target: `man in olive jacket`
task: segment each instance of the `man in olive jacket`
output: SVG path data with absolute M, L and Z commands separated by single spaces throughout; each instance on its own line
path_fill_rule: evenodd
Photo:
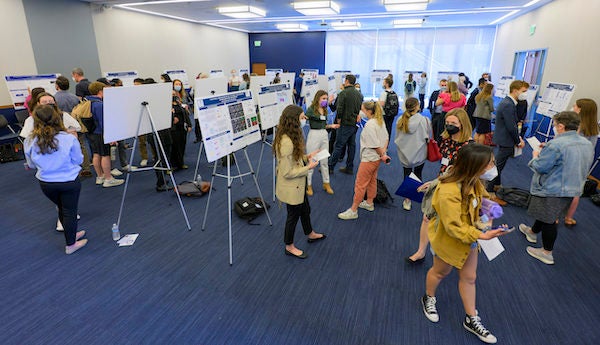
M 356 77 L 350 74 L 345 76 L 344 88 L 338 96 L 337 101 L 336 123 L 340 123 L 340 127 L 337 131 L 337 135 L 334 150 L 329 159 L 329 172 L 332 173 L 336 163 L 343 153 L 343 149 L 347 144 L 348 152 L 346 166 L 341 168 L 340 171 L 347 174 L 353 174 L 353 167 L 355 151 L 357 126 L 356 125 L 362 104 L 363 100 L 362 94 L 355 88 Z

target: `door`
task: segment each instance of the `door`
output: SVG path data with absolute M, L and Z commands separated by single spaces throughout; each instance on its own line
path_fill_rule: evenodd
M 260 75 L 264 76 L 266 73 L 266 63 L 253 63 L 252 66 L 252 73 L 255 73 L 256 75 Z

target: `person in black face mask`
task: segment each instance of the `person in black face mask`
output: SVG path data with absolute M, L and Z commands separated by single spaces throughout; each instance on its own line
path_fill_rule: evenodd
M 173 166 L 172 167 L 175 171 L 188 168 L 188 166 L 184 164 L 184 154 L 187 135 L 188 131 L 192 128 L 188 112 L 182 105 L 181 100 L 178 93 L 174 89 L 172 99 L 172 116 L 173 116 L 171 129 L 172 145 L 170 156 L 170 161 Z

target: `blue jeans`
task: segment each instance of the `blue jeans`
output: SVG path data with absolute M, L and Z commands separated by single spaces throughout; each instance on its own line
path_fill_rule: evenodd
M 329 157 L 329 168 L 333 169 L 338 161 L 339 158 L 343 153 L 344 148 L 347 144 L 348 152 L 346 164 L 346 168 L 352 170 L 353 168 L 353 162 L 355 153 L 356 139 L 355 140 L 357 128 L 356 126 L 344 126 L 344 125 L 337 129 L 335 146 L 333 154 Z

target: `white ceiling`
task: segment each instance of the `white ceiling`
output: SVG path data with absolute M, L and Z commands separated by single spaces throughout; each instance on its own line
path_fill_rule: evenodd
M 307 25 L 309 31 L 333 30 L 330 22 L 339 21 L 360 21 L 362 30 L 383 29 L 393 29 L 392 20 L 398 19 L 425 18 L 422 28 L 497 25 L 549 3 L 553 0 L 540 0 L 532 4 L 530 0 L 430 0 L 427 10 L 404 12 L 387 12 L 383 4 L 383 0 L 334 0 L 340 7 L 340 14 L 332 16 L 305 16 L 293 9 L 291 0 L 191 0 L 187 1 L 177 0 L 156 1 L 146 0 L 81 0 L 106 9 L 114 7 L 198 23 L 246 32 L 267 32 L 280 31 L 274 26 L 278 23 L 297 23 Z M 239 6 L 248 5 L 257 7 L 266 11 L 266 17 L 254 19 L 233 19 L 218 13 L 217 8 L 225 6 Z

